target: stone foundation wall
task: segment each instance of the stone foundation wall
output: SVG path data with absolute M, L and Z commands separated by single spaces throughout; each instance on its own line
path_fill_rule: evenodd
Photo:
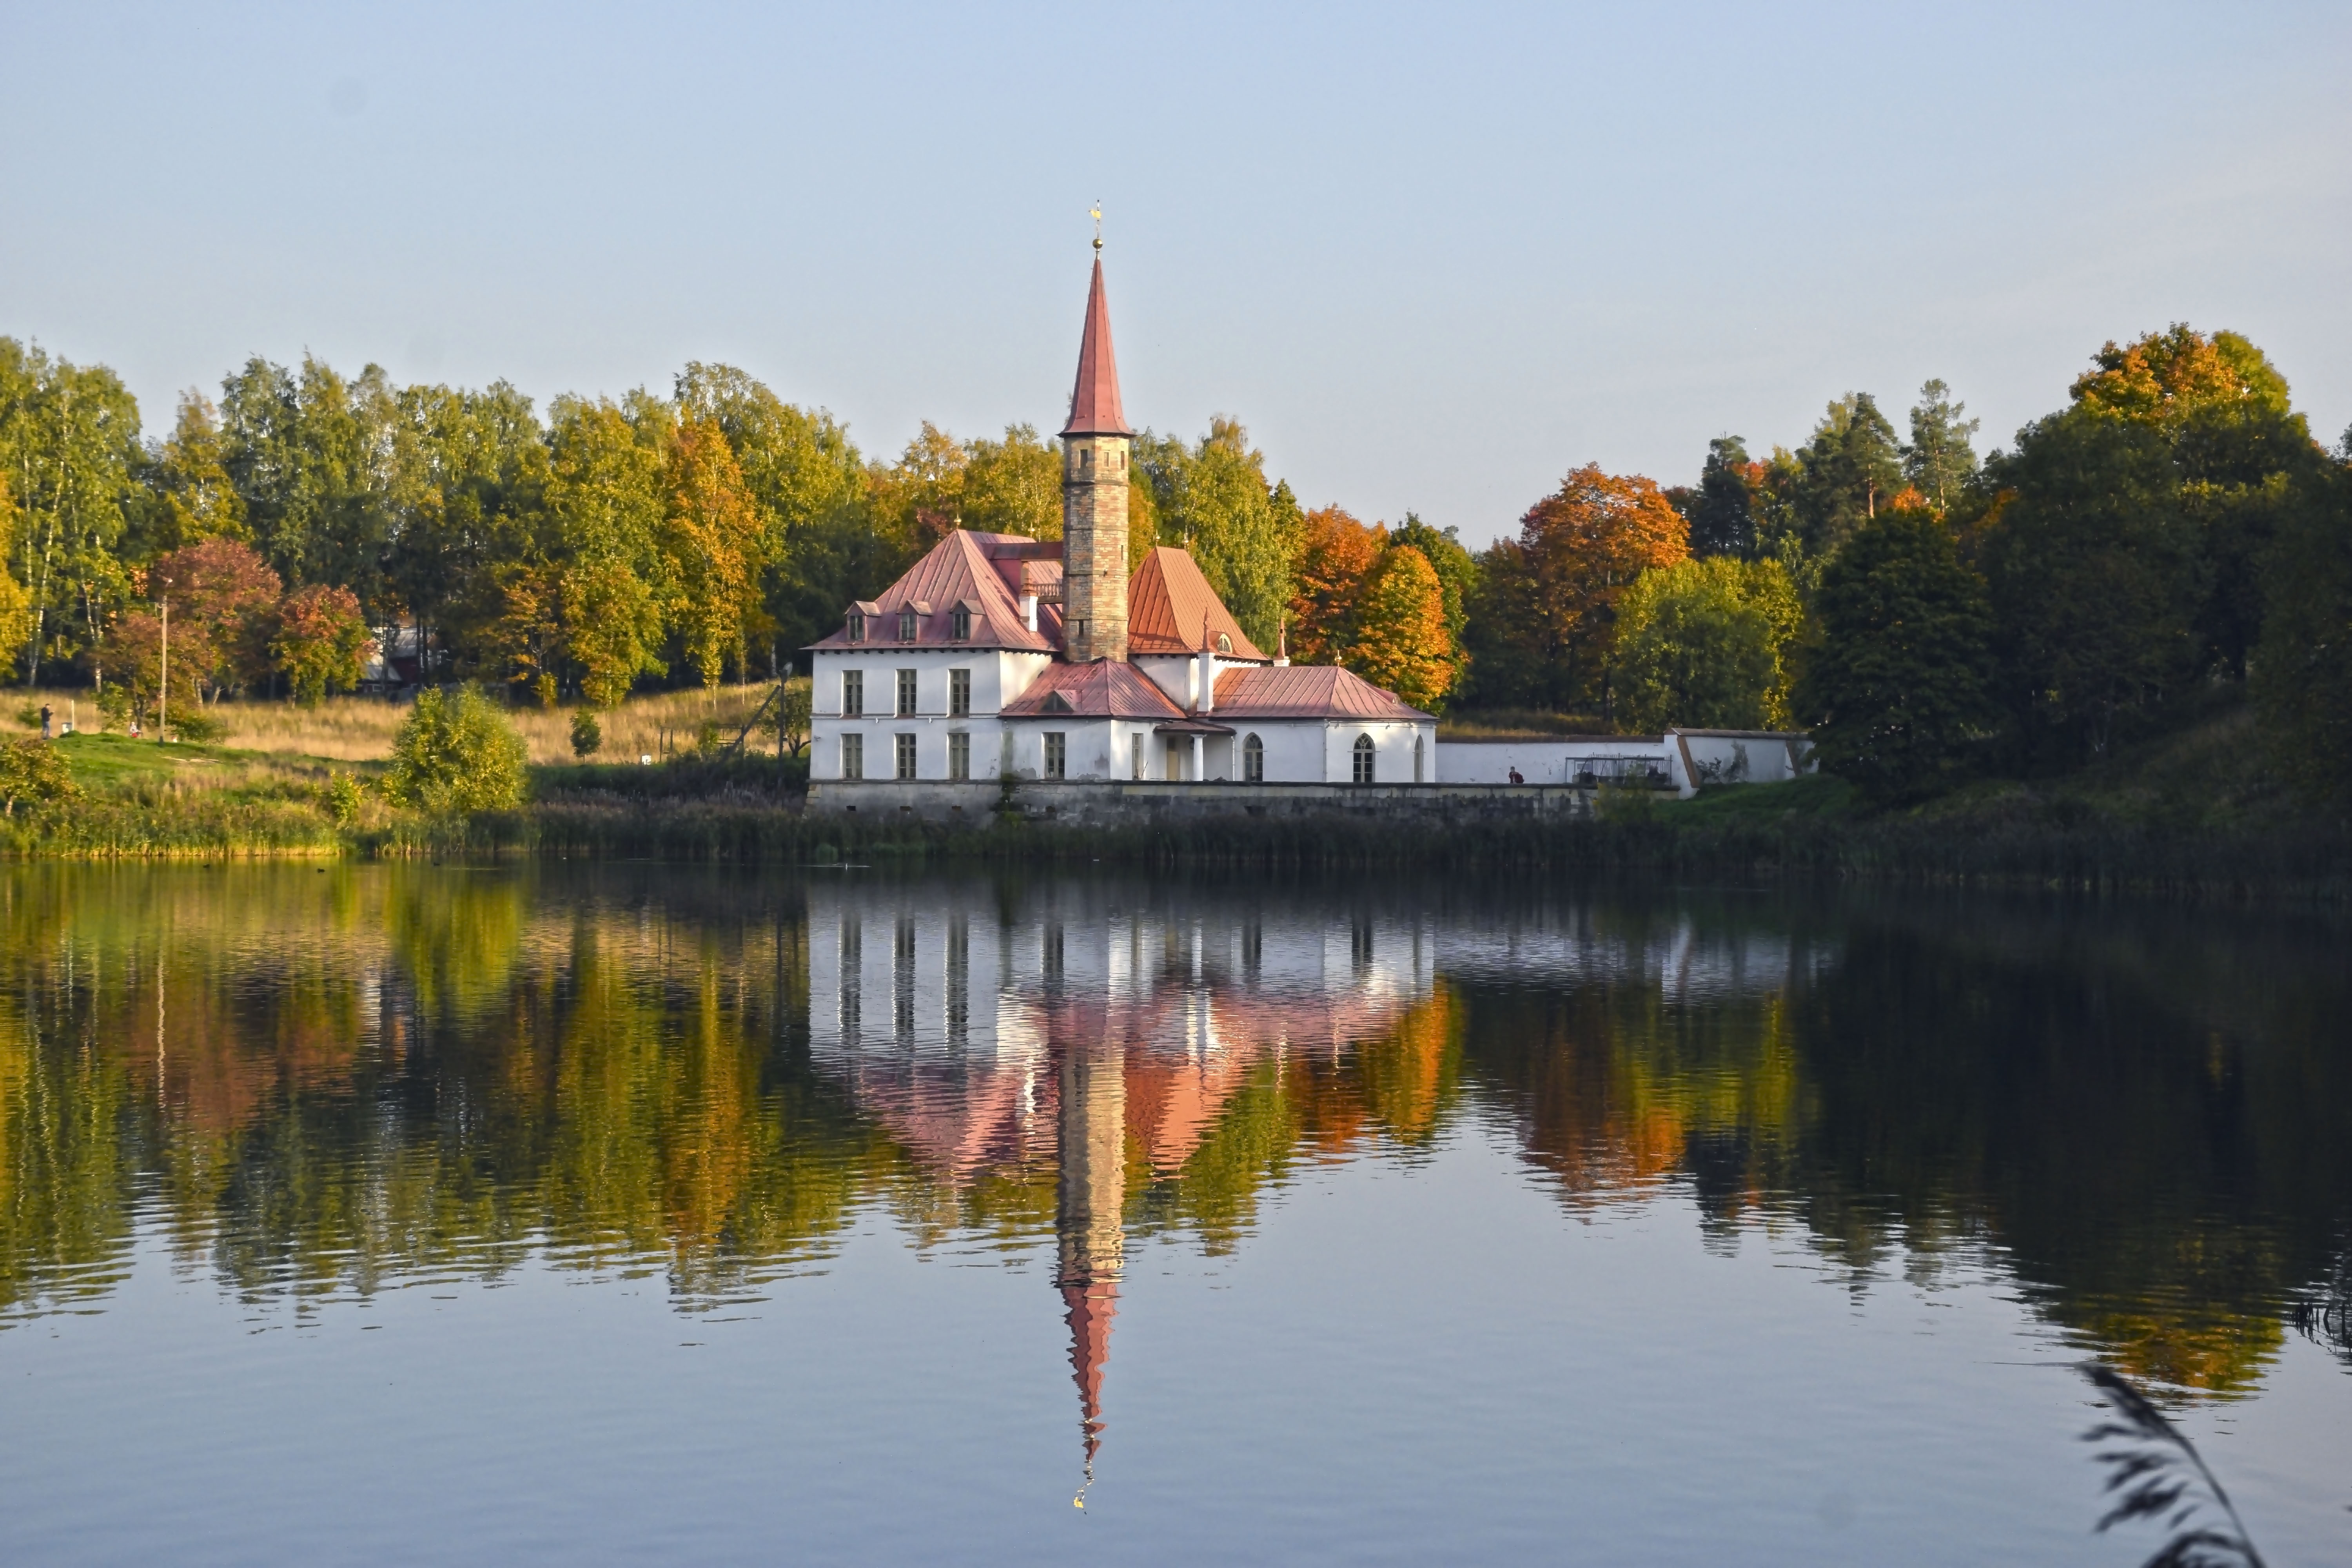
M 1275 784 L 1021 781 L 1012 788 L 1011 809 L 1031 822 L 1049 821 L 1092 826 L 1132 826 L 1224 816 L 1297 820 L 1321 817 L 1360 822 L 1369 818 L 1442 825 L 1583 815 L 1592 810 L 1593 790 L 1558 784 Z M 810 785 L 805 809 L 812 815 L 837 814 L 987 826 L 1005 802 L 1000 783 L 819 781 Z

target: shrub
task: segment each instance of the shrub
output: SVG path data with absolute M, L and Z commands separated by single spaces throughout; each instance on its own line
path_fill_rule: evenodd
M 348 828 L 356 824 L 364 807 L 365 800 L 364 785 L 352 774 L 340 773 L 331 779 L 327 791 L 329 806 L 338 826 Z
M 575 756 L 583 760 L 601 750 L 603 739 L 600 723 L 593 710 L 584 707 L 574 710 L 570 726 L 570 742 Z
M 523 741 L 498 708 L 470 683 L 452 694 L 435 689 L 423 693 L 394 738 L 391 767 L 385 778 L 386 794 L 395 802 L 441 817 L 510 808 L 520 803 L 524 791 L 527 753 Z
M 55 803 L 73 799 L 79 793 L 64 753 L 49 743 L 32 737 L 0 747 L 0 814 L 13 817 L 15 807 L 21 801 L 29 805 Z
M 169 730 L 183 742 L 197 744 L 208 744 L 218 741 L 225 731 L 224 723 L 200 709 L 193 709 L 184 713 L 175 707 L 169 718 Z

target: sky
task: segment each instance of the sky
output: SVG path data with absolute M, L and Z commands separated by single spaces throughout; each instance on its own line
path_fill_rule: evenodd
M 156 434 L 186 387 L 208 393 L 250 355 L 474 386 L 504 377 L 535 398 L 667 387 L 688 360 L 740 365 L 792 402 L 831 409 L 868 455 L 893 455 L 927 417 L 962 437 L 1061 422 L 1075 367 L 1096 201 L 1129 418 L 1189 437 L 1234 415 L 1303 500 L 1393 521 L 1408 510 L 1483 543 L 1581 463 L 1687 483 L 1715 436 L 1799 446 L 1832 397 L 1864 389 L 1901 418 L 1925 379 L 1941 376 L 1982 420 L 1981 449 L 2056 406 L 2099 345 L 2180 321 L 2244 331 L 2271 354 L 2326 441 L 2352 417 L 2352 5 L 1117 6 L 72 5 L 0 0 L 0 331 L 121 373 Z

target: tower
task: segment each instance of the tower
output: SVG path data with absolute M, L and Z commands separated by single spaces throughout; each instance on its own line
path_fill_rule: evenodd
M 1105 293 L 1098 233 L 1079 362 L 1068 419 L 1061 432 L 1064 460 L 1064 600 L 1065 657 L 1074 663 L 1106 658 L 1125 661 L 1128 656 L 1128 504 L 1131 434 L 1123 417 Z

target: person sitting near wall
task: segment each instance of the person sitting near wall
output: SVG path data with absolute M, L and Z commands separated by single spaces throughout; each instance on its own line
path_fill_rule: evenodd
M 1526 782 L 1519 771 L 1515 767 L 1508 771 L 1508 782 L 1513 784 L 1521 784 Z

